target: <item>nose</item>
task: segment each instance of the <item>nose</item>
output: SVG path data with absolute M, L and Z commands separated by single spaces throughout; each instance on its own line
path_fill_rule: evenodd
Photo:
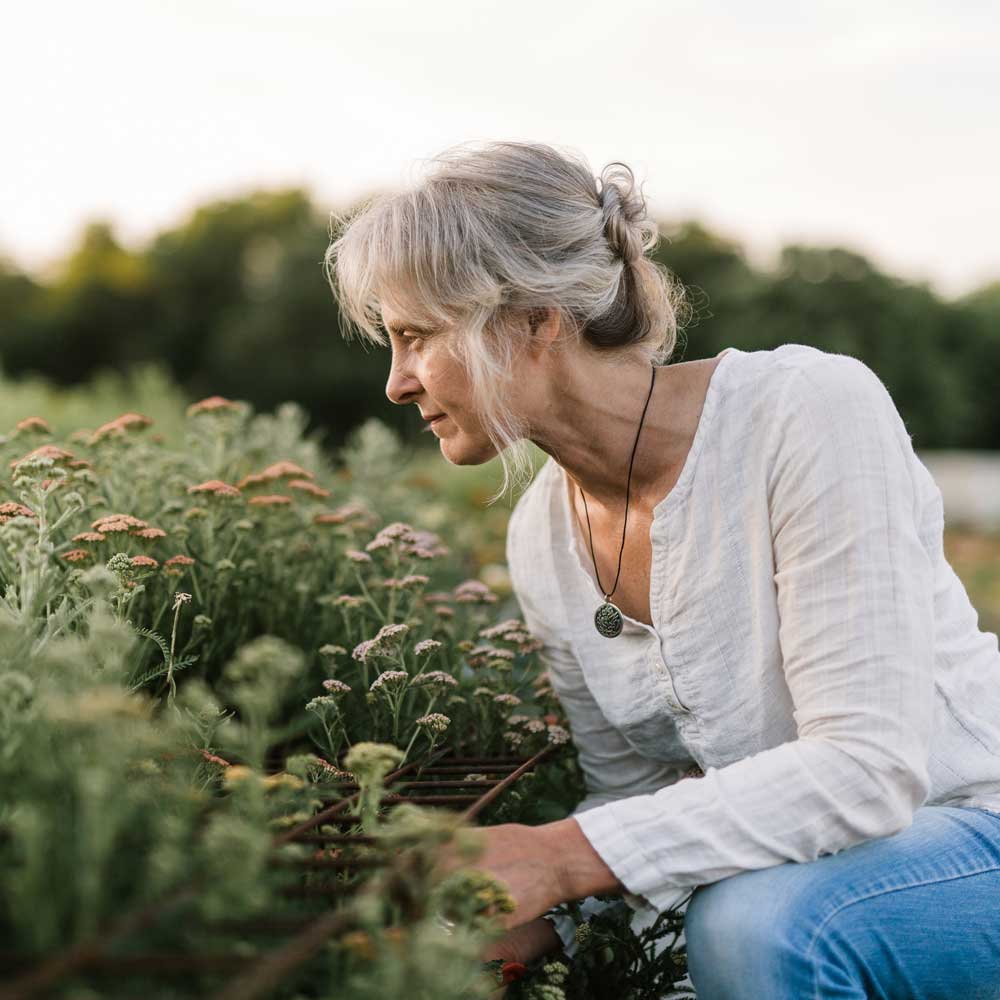
M 386 395 L 391 402 L 402 405 L 412 401 L 413 397 L 419 393 L 421 387 L 419 380 L 407 372 L 400 370 L 394 362 L 391 367 L 386 386 Z

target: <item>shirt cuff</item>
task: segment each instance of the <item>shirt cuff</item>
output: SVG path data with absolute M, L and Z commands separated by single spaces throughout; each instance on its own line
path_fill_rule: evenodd
M 691 894 L 693 887 L 660 885 L 657 879 L 657 868 L 630 831 L 615 816 L 614 803 L 608 803 L 574 816 L 582 831 L 595 850 L 624 887 L 623 897 L 632 909 L 645 918 L 674 908 Z

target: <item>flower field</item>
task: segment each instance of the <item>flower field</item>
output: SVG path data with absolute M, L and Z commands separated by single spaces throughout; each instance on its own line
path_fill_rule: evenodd
M 57 437 L 43 416 L 25 415 L 0 439 L 3 485 L 0 495 L 0 912 L 0 997 L 250 996 L 366 998 L 565 995 L 576 972 L 551 959 L 531 969 L 483 965 L 480 955 L 501 933 L 497 916 L 511 907 L 503 886 L 468 868 L 443 876 L 432 861 L 439 844 L 466 842 L 473 822 L 543 822 L 566 816 L 583 790 L 561 711 L 521 619 L 498 614 L 499 595 L 465 571 L 468 558 L 417 521 L 435 486 L 401 482 L 399 444 L 379 423 L 364 424 L 333 469 L 293 404 L 261 415 L 239 402 L 212 396 L 186 408 L 182 447 L 169 447 L 148 416 L 133 412 Z M 600 951 L 621 931 L 608 926 Z

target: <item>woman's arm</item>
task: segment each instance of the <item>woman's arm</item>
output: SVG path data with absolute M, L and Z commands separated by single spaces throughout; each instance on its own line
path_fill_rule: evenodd
M 797 738 L 653 793 L 610 802 L 576 817 L 584 833 L 624 885 L 663 911 L 673 904 L 676 891 L 789 861 L 805 861 L 905 829 L 929 791 L 928 761 L 934 698 L 934 567 L 921 537 L 922 497 L 912 478 L 912 445 L 886 389 L 872 371 L 852 357 L 824 355 L 791 374 L 770 428 L 775 444 L 766 458 L 783 676 L 794 705 Z

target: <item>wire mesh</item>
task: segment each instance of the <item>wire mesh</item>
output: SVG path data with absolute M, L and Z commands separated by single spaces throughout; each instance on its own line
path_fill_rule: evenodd
M 143 1000 L 152 1000 L 151 987 L 195 974 L 218 976 L 211 1000 L 251 1000 L 268 995 L 288 976 L 303 967 L 326 943 L 349 925 L 350 916 L 328 904 L 352 890 L 345 881 L 311 881 L 318 873 L 349 874 L 380 863 L 376 858 L 352 857 L 349 848 L 374 844 L 374 836 L 346 832 L 360 823 L 355 808 L 361 792 L 352 781 L 333 782 L 332 789 L 344 796 L 271 840 L 272 853 L 289 842 L 317 846 L 313 857 L 292 859 L 272 856 L 269 864 L 292 872 L 296 881 L 280 890 L 287 900 L 300 900 L 301 913 L 217 922 L 203 928 L 206 937 L 229 935 L 264 937 L 269 946 L 250 956 L 245 947 L 228 951 L 164 949 L 119 953 L 139 931 L 151 931 L 197 899 L 203 886 L 194 881 L 159 900 L 118 917 L 101 932 L 57 954 L 27 961 L 18 955 L 0 951 L 0 1000 L 18 1000 L 55 995 L 53 991 L 70 980 L 77 986 L 90 978 L 142 979 Z M 464 821 L 475 822 L 485 810 L 557 748 L 551 744 L 531 757 L 464 757 L 441 751 L 427 762 L 414 761 L 386 775 L 382 805 L 391 806 L 404 802 L 458 811 Z M 327 903 L 327 908 L 310 913 L 306 900 Z M 184 994 L 166 991 L 167 997 Z M 331 847 L 339 856 L 328 856 Z

